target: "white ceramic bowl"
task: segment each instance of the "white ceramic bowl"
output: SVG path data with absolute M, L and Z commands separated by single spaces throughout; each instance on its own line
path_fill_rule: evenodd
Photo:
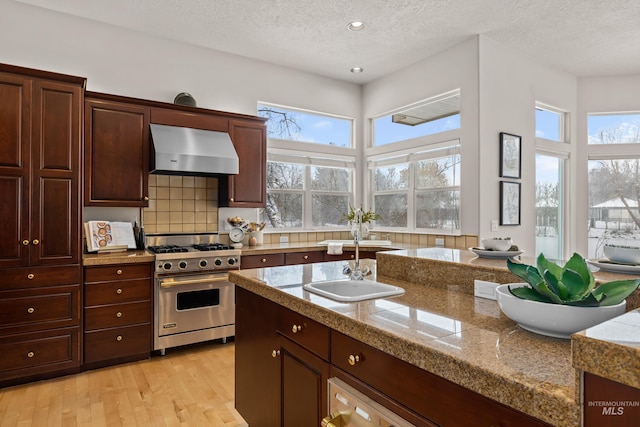
M 633 264 L 640 264 L 640 248 L 629 248 L 614 246 L 604 245 L 604 253 L 605 257 L 611 261 L 616 262 L 626 263 Z
M 511 294 L 508 287 L 529 286 L 524 283 L 503 284 L 496 288 L 497 300 L 504 314 L 517 323 L 522 328 L 535 333 L 558 338 L 569 338 L 572 334 L 596 325 L 625 313 L 626 300 L 614 306 L 588 307 L 580 307 L 539 302 L 521 299 Z
M 481 243 L 483 248 L 488 250 L 507 251 L 512 245 L 512 239 L 504 239 L 482 238 Z

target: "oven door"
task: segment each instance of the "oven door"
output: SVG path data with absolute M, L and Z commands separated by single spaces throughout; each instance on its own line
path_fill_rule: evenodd
M 182 277 L 162 277 L 157 279 L 158 295 L 157 303 L 158 317 L 158 336 L 164 336 L 228 325 L 233 325 L 235 321 L 235 307 L 234 284 L 228 280 L 228 273 L 214 273 L 215 274 L 180 276 Z

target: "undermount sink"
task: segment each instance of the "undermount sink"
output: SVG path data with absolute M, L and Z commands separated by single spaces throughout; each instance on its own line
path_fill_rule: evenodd
M 330 299 L 342 302 L 353 302 L 395 296 L 404 294 L 405 290 L 399 287 L 370 280 L 361 280 L 339 279 L 330 281 L 314 282 L 303 285 L 303 289 Z

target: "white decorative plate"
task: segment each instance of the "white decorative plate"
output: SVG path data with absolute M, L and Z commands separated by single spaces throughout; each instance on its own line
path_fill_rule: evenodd
M 609 272 L 629 274 L 640 274 L 640 265 L 618 264 L 615 263 L 601 262 L 594 260 L 587 260 L 588 263 L 597 267 L 601 270 Z
M 487 258 L 509 258 L 517 256 L 525 252 L 521 250 L 515 251 L 507 251 L 485 250 L 477 248 L 469 248 L 470 251 L 480 257 Z

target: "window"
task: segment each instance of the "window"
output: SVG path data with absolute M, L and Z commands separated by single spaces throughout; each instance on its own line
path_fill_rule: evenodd
M 421 137 L 460 128 L 460 90 L 455 91 L 441 95 L 405 108 L 373 120 L 373 146 L 379 146 Z
M 564 181 L 563 176 L 564 159 L 553 155 L 548 155 L 537 153 L 536 159 L 536 254 L 543 253 L 548 259 L 563 260 L 562 244 L 563 226 L 563 196 L 562 185 Z
M 636 113 L 622 113 L 618 114 L 588 114 L 588 144 L 619 144 L 640 143 L 640 114 Z
M 564 142 L 564 135 L 565 131 L 564 124 L 565 113 L 561 111 L 548 106 L 538 103 L 535 108 L 536 138 L 557 142 Z
M 258 104 L 259 115 L 267 117 L 268 149 L 267 178 L 267 205 L 261 215 L 268 228 L 289 229 L 331 229 L 345 226 L 342 216 L 353 202 L 354 197 L 355 149 L 353 149 L 353 123 L 352 119 L 314 113 L 271 105 Z
M 627 112 L 623 113 L 588 114 L 587 121 L 589 149 L 588 174 L 589 224 L 588 235 L 588 257 L 597 259 L 603 256 L 603 245 L 607 243 L 636 246 L 640 246 L 640 213 L 638 207 L 640 195 L 637 190 L 640 186 L 640 122 L 640 113 Z
M 373 204 L 375 211 L 382 217 L 375 224 L 388 227 L 413 228 L 421 230 L 454 233 L 460 231 L 460 147 L 457 141 L 446 143 L 443 147 L 404 156 L 399 158 L 383 159 L 371 163 L 373 187 Z

